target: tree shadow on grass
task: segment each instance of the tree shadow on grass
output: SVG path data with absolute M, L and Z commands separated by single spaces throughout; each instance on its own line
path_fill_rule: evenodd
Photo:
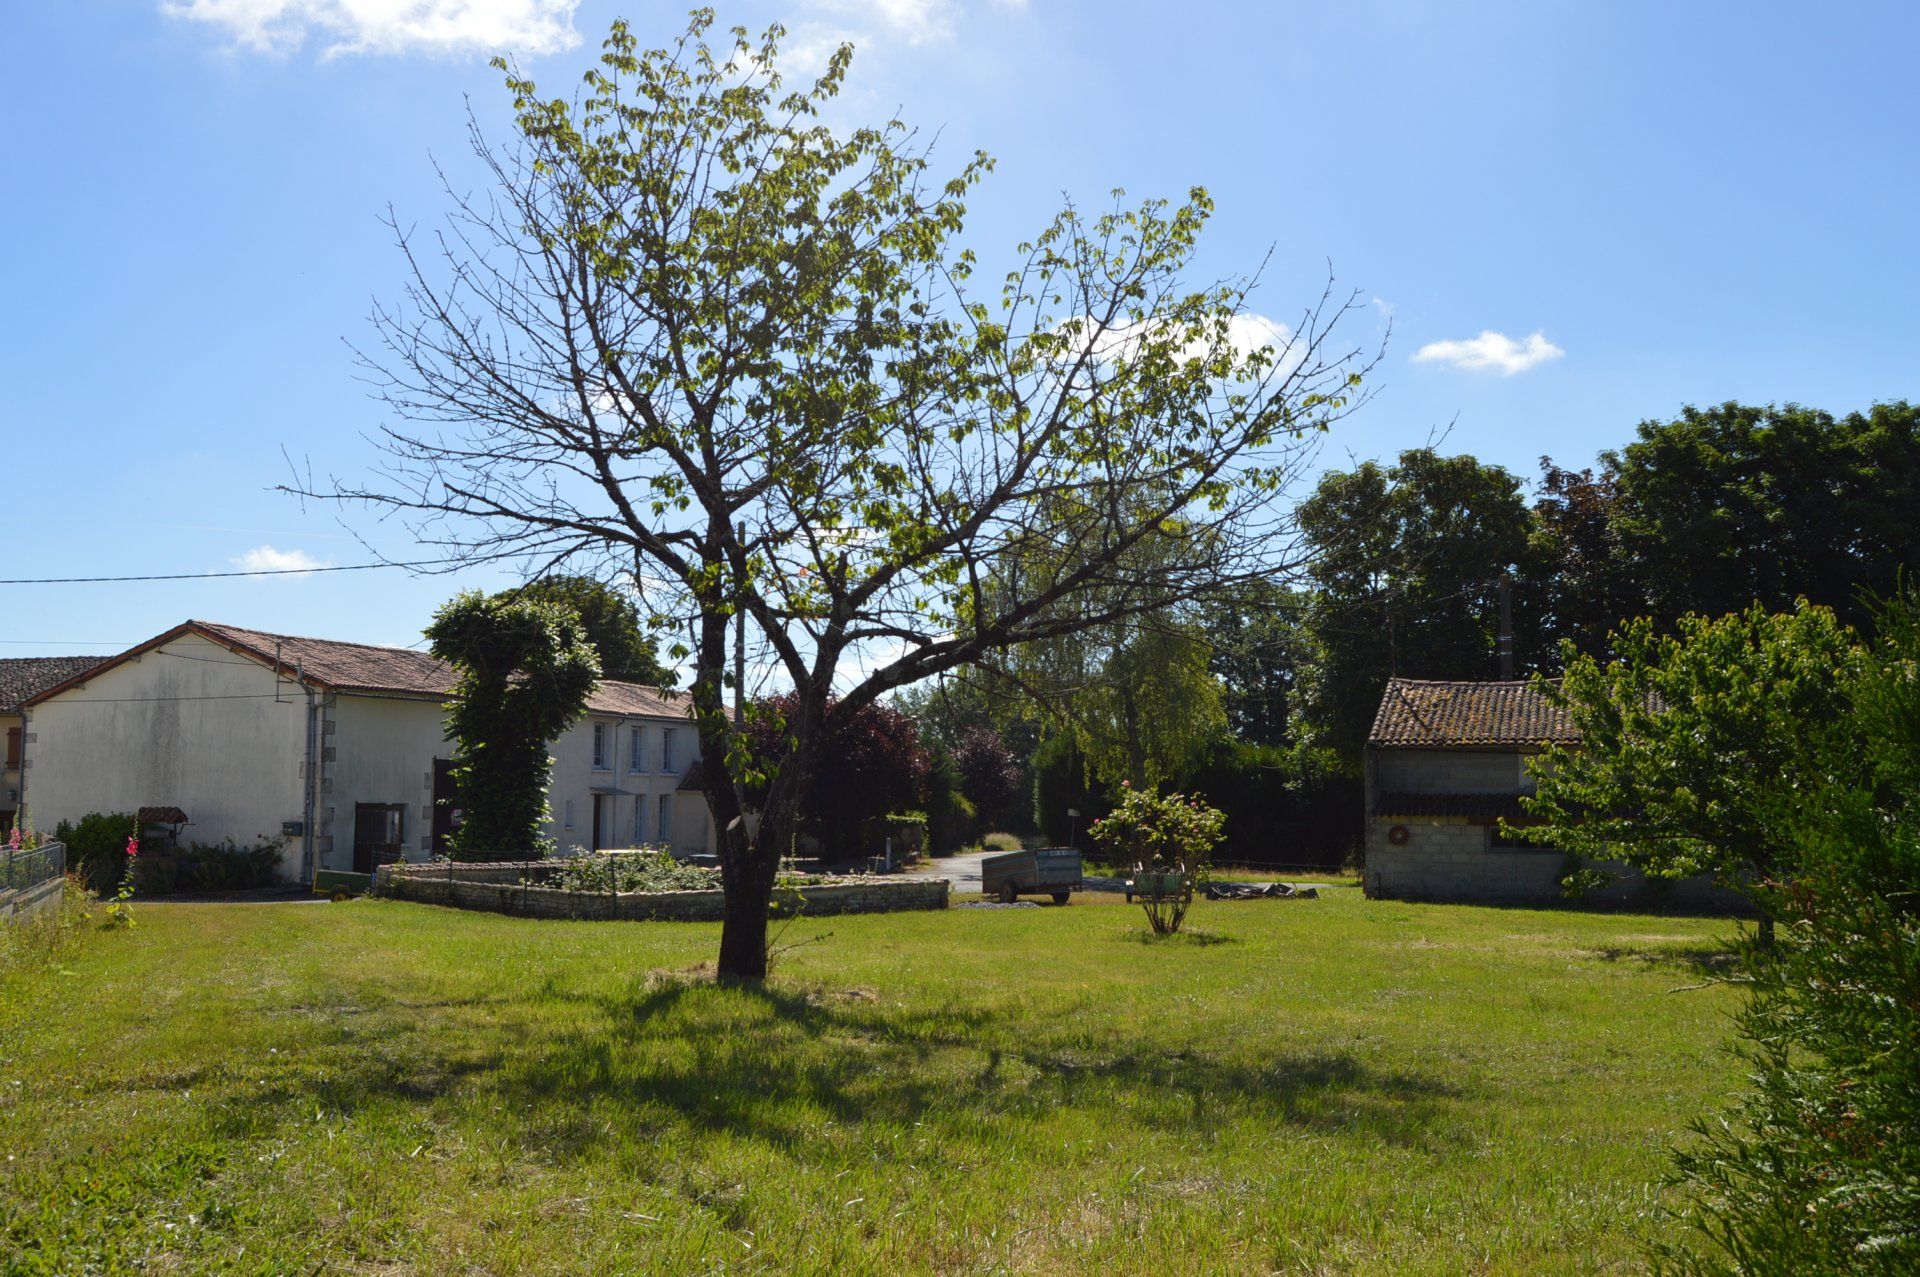
M 1237 937 L 1227 936 L 1197 928 L 1184 928 L 1177 932 L 1162 934 L 1147 930 L 1129 933 L 1129 939 L 1143 945 L 1173 947 L 1208 947 L 1240 943 Z
M 818 1154 L 821 1140 L 921 1127 L 943 1141 L 962 1143 L 1003 1122 L 1043 1123 L 1068 1110 L 1093 1114 L 1117 1133 L 1159 1131 L 1204 1137 L 1239 1125 L 1325 1135 L 1348 1132 L 1400 1146 L 1430 1148 L 1450 1141 L 1444 1119 L 1465 1092 L 1441 1076 L 1377 1066 L 1348 1051 L 1279 1049 L 1261 1056 L 1235 1040 L 1170 1041 L 1164 1028 L 1122 1012 L 1090 1018 L 1069 1009 L 1029 1013 L 991 1003 L 933 1008 L 892 1006 L 873 992 L 774 983 L 763 987 L 721 985 L 706 977 L 654 976 L 611 995 L 545 986 L 527 1000 L 527 1014 L 475 1022 L 394 1013 L 347 1016 L 279 1062 L 233 1065 L 155 1083 L 222 1093 L 213 1128 L 227 1138 L 261 1138 L 282 1125 L 418 1109 L 422 1118 L 473 1108 L 513 1115 L 514 1137 L 553 1159 L 588 1154 L 594 1147 L 706 1131 L 750 1138 L 804 1159 Z
M 597 1021 L 506 1062 L 486 1083 L 506 1103 L 566 1101 L 588 1107 L 607 1102 L 639 1108 L 670 1124 L 742 1134 L 796 1150 L 817 1135 L 823 1118 L 841 1127 L 963 1127 L 985 1121 L 1040 1121 L 1065 1108 L 1092 1108 L 1122 1125 L 1205 1132 L 1242 1119 L 1321 1132 L 1357 1127 L 1397 1145 L 1426 1144 L 1441 1111 L 1463 1093 L 1450 1081 L 1414 1072 L 1378 1069 L 1346 1051 L 1283 1052 L 1252 1062 L 1202 1047 L 1181 1050 L 1128 1032 L 1124 1021 L 1103 1042 L 1045 1020 L 1030 1023 L 978 1006 L 925 1011 L 850 999 L 832 991 L 658 980 L 628 996 L 603 999 Z
M 1740 946 L 1722 943 L 1701 942 L 1658 945 L 1612 946 L 1589 950 L 1593 956 L 1610 963 L 1630 962 L 1687 972 L 1704 977 L 1731 975 L 1739 972 L 1743 955 Z

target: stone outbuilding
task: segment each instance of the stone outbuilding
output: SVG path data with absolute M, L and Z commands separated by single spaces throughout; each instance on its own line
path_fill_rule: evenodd
M 1549 744 L 1579 746 L 1580 734 L 1568 716 L 1529 681 L 1429 681 L 1390 679 L 1368 739 L 1365 766 L 1366 818 L 1364 886 L 1370 898 L 1541 905 L 1564 902 L 1561 881 L 1568 869 L 1563 851 L 1503 836 L 1499 823 L 1526 823 L 1520 799 L 1536 790 L 1527 765 Z M 1615 861 L 1598 865 L 1621 875 L 1613 885 L 1586 896 L 1588 903 L 1666 905 L 1723 909 L 1737 904 L 1736 897 L 1705 880 L 1652 883 Z

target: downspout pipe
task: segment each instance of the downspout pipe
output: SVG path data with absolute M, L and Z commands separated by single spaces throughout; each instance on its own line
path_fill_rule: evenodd
M 316 850 L 317 838 L 315 822 L 318 781 L 318 717 L 320 709 L 313 686 L 303 678 L 297 666 L 296 672 L 306 696 L 307 708 L 306 726 L 305 779 L 303 798 L 303 836 L 302 879 L 309 884 L 313 882 L 317 866 Z

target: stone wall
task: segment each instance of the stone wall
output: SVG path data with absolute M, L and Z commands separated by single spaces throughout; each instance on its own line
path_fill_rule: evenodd
M 668 921 L 715 921 L 724 916 L 724 895 L 718 890 L 623 893 L 580 892 L 541 886 L 528 880 L 553 873 L 553 861 L 459 865 L 397 864 L 379 868 L 374 894 L 398 899 L 539 918 Z M 776 892 L 776 902 L 798 896 L 800 912 L 807 916 L 946 909 L 950 885 L 945 879 L 854 878 Z
M 27 919 L 59 905 L 65 887 L 65 878 L 56 877 L 33 886 L 14 891 L 0 892 L 0 926 Z

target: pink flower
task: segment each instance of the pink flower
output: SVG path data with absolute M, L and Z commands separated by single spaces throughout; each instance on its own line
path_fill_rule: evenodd
M 21 830 L 17 822 L 10 831 L 9 840 L 9 848 L 16 851 L 20 850 L 22 846 L 22 839 Z
M 137 857 L 139 850 L 139 841 L 137 835 L 130 835 L 126 847 L 126 855 L 130 858 Z

